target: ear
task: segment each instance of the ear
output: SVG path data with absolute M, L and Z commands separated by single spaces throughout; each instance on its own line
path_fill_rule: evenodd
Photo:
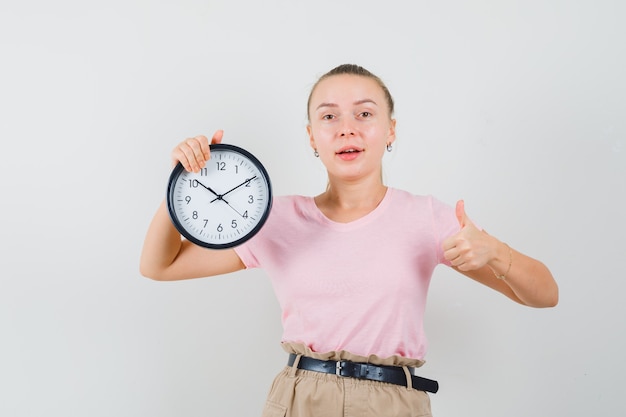
M 307 129 L 307 133 L 309 137 L 310 145 L 314 151 L 316 148 L 315 141 L 313 135 L 312 128 L 310 124 L 308 124 L 306 128 Z
M 389 129 L 388 138 L 386 143 L 390 145 L 396 140 L 396 119 L 391 118 L 393 119 L 390 119 L 390 124 Z

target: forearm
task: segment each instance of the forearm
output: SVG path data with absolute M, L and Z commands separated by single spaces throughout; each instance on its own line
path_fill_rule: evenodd
M 150 278 L 157 279 L 173 262 L 180 252 L 182 243 L 180 234 L 173 225 L 167 212 L 165 201 L 163 201 L 154 216 L 150 224 L 146 235 L 140 260 L 140 273 L 145 276 Z
M 549 269 L 541 262 L 510 248 L 505 244 L 495 239 L 495 256 L 488 264 L 494 273 L 494 277 L 497 275 L 505 275 L 504 281 L 520 300 L 523 304 L 534 307 L 554 307 L 558 302 L 558 287 Z

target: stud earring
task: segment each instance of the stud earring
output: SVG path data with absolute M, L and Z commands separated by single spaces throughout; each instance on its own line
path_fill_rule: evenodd
M 386 145 L 386 150 L 389 152 L 393 151 L 392 150 L 392 146 L 390 142 L 389 144 Z
M 319 157 L 319 154 L 316 148 L 314 151 L 314 155 L 315 157 Z

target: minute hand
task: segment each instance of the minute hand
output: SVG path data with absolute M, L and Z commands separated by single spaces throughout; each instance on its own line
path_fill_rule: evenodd
M 243 182 L 240 184 L 214 199 L 209 203 L 211 203 L 219 199 L 221 199 L 227 194 L 248 183 L 257 177 L 256 175 L 252 177 L 247 179 Z
M 252 177 L 245 180 L 245 181 L 233 188 L 223 194 L 222 193 L 222 197 L 233 191 L 242 186 L 250 182 L 256 178 L 257 177 L 256 175 Z

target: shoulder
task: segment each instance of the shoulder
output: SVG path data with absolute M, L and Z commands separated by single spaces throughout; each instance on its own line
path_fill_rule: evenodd
M 313 198 L 309 197 L 300 195 L 282 195 L 280 196 L 275 196 L 273 200 L 272 206 L 272 210 L 281 210 L 291 211 L 304 208 L 308 206 Z
M 270 214 L 270 220 L 278 220 L 283 223 L 287 220 L 296 218 L 309 217 L 313 211 L 312 206 L 314 205 L 312 197 L 297 195 L 282 195 L 273 197 L 272 206 Z
M 415 216 L 423 222 L 431 221 L 438 227 L 450 228 L 448 226 L 457 224 L 454 207 L 431 194 L 423 195 L 414 194 L 404 190 L 392 189 L 392 193 L 393 218 L 402 218 L 398 216 Z
M 415 194 L 405 190 L 394 188 L 390 188 L 392 195 L 393 204 L 398 207 L 408 205 L 413 208 L 417 207 L 428 210 L 438 210 L 447 207 L 451 207 L 449 204 L 445 203 L 436 197 L 429 194 L 425 195 Z

